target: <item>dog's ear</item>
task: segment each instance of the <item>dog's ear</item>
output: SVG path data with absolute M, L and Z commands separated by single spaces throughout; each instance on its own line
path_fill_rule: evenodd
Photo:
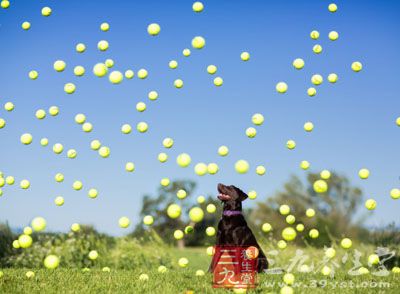
M 239 200 L 242 201 L 246 200 L 248 197 L 249 196 L 240 189 L 234 186 L 234 187 L 237 192 L 239 196 Z

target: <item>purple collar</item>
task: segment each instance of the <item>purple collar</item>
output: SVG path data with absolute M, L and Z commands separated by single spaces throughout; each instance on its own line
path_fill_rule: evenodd
M 231 210 L 225 210 L 227 211 L 223 211 L 223 215 L 225 216 L 229 216 L 240 215 L 243 213 L 241 211 Z

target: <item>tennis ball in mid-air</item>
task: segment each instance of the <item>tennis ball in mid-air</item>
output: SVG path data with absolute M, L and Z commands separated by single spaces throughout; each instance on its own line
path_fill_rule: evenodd
M 351 239 L 347 238 L 345 238 L 341 240 L 341 247 L 345 249 L 348 249 L 352 247 L 352 243 Z
M 160 182 L 161 186 L 166 187 L 170 184 L 170 179 L 168 178 L 162 178 Z
M 250 127 L 246 129 L 246 136 L 250 138 L 254 138 L 256 136 L 257 132 L 255 128 L 251 127 Z
M 183 87 L 184 84 L 182 79 L 176 79 L 174 82 L 174 86 L 179 89 Z
M 335 257 L 336 253 L 336 250 L 333 248 L 327 248 L 325 251 L 325 256 L 331 259 L 334 257 Z
M 57 173 L 55 176 L 56 183 L 57 182 L 63 182 L 64 180 L 64 175 L 61 173 Z
M 181 240 L 184 236 L 184 234 L 182 230 L 175 230 L 173 236 L 174 234 L 174 238 L 177 240 Z
M 360 169 L 358 175 L 359 173 L 359 177 L 362 179 L 366 179 L 368 178 L 370 173 L 368 169 L 364 168 L 362 169 Z
M 45 118 L 46 117 L 46 113 L 45 110 L 41 109 L 40 109 L 38 110 L 37 110 L 35 114 L 36 118 L 40 119 L 40 120 Z
M 154 219 L 153 216 L 150 215 L 146 215 L 143 219 L 143 223 L 148 226 L 152 225 L 154 223 Z
M 66 67 L 66 63 L 62 60 L 58 60 L 54 62 L 53 67 L 55 71 L 60 72 L 64 71 Z
M 62 206 L 64 203 L 65 202 L 63 197 L 61 196 L 57 196 L 54 201 L 54 203 L 58 206 Z
M 224 156 L 223 157 L 228 155 L 229 153 L 229 149 L 228 147 L 223 145 L 224 146 L 220 146 L 218 149 L 218 153 L 220 156 Z
M 82 125 L 82 129 L 83 131 L 88 133 L 92 131 L 93 130 L 93 126 L 90 122 L 86 122 Z
M 253 200 L 257 198 L 257 192 L 253 190 L 250 191 L 246 194 L 248 194 L 248 198 Z
M 396 125 L 399 126 L 400 126 L 400 118 L 399 116 L 396 120 Z
M 75 117 L 75 122 L 79 124 L 81 124 L 85 123 L 86 119 L 86 116 L 83 114 L 77 114 Z
M 101 31 L 105 32 L 109 30 L 110 29 L 110 25 L 107 23 L 105 22 L 101 24 L 100 27 Z
M 206 248 L 206 252 L 208 254 L 206 255 L 213 256 L 215 252 L 215 250 L 214 246 L 210 246 Z
M 125 78 L 130 79 L 132 79 L 134 76 L 134 72 L 131 70 L 126 70 L 124 74 L 125 76 Z
M 29 30 L 31 26 L 31 23 L 27 21 L 23 22 L 21 26 L 23 30 Z
M 317 44 L 313 46 L 313 52 L 317 54 L 320 54 L 323 50 L 322 46 L 318 44 Z
M 22 144 L 27 145 L 31 144 L 33 139 L 32 135 L 28 133 L 24 133 L 26 134 L 21 135 L 20 140 Z
M 7 9 L 10 5 L 10 2 L 7 0 L 2 0 L 0 4 L 0 5 L 3 9 Z
M 314 182 L 313 187 L 314 191 L 317 193 L 325 193 L 328 189 L 328 183 L 327 185 L 326 181 L 322 180 L 318 180 Z
M 240 56 L 241 58 L 241 60 L 246 61 L 248 61 L 250 58 L 250 53 L 248 52 L 242 52 Z
M 333 13 L 337 11 L 337 5 L 334 3 L 332 3 L 328 5 L 328 10 Z
M 109 75 L 109 81 L 114 84 L 120 84 L 122 82 L 123 78 L 123 74 L 119 71 L 112 71 Z
M 214 85 L 218 87 L 222 86 L 223 83 L 223 79 L 220 77 L 216 77 L 214 80 Z
M 181 214 L 181 207 L 177 204 L 170 204 L 167 209 L 167 214 L 170 218 L 174 219 L 178 218 Z
M 191 53 L 190 49 L 186 48 L 182 51 L 182 54 L 186 57 L 187 57 L 191 55 Z
M 288 86 L 285 82 L 280 82 L 276 84 L 276 91 L 279 93 L 283 93 L 287 92 Z
M 186 226 L 184 230 L 185 234 L 189 234 L 194 232 L 194 230 L 193 226 L 189 226 L 191 225 L 187 226 Z
M 26 235 L 30 235 L 34 232 L 33 231 L 31 227 L 28 226 L 24 228 L 23 233 Z
M 289 206 L 285 204 L 284 204 L 279 207 L 279 211 L 281 215 L 288 215 L 290 212 L 291 211 Z
M 4 119 L 0 118 L 0 129 L 4 128 L 6 124 L 6 121 Z
M 286 218 L 286 222 L 289 224 L 293 224 L 296 220 L 295 216 L 293 215 L 288 215 Z
M 187 258 L 183 257 L 178 260 L 178 265 L 181 267 L 187 267 L 189 263 L 189 260 Z
M 93 150 L 98 151 L 101 146 L 101 142 L 99 140 L 95 139 L 96 140 L 92 140 L 90 144 L 90 148 Z
M 205 176 L 203 175 L 207 174 L 208 170 L 208 166 L 204 163 L 197 163 L 194 168 L 195 173 L 200 176 Z
M 80 231 L 80 225 L 77 223 L 73 223 L 71 226 L 71 230 L 74 232 L 76 232 Z
M 4 105 L 4 109 L 9 112 L 14 110 L 15 107 L 13 103 L 11 102 L 6 102 Z
M 219 170 L 219 166 L 215 163 L 209 163 L 207 166 L 207 172 L 211 175 L 212 175 L 216 174 Z
M 49 142 L 50 141 L 46 138 L 42 138 L 40 141 L 40 144 L 43 146 L 47 146 Z
M 338 32 L 334 31 L 330 31 L 332 32 L 329 32 L 328 36 L 330 40 L 334 41 L 338 39 L 339 37 L 339 36 Z
M 306 211 L 306 216 L 310 218 L 314 217 L 316 212 L 315 211 L 314 209 L 310 208 L 309 207 Z
M 83 188 L 83 184 L 82 182 L 77 180 L 78 181 L 74 181 L 72 186 L 74 190 L 78 191 L 82 189 Z
M 320 176 L 322 179 L 327 180 L 331 177 L 331 174 L 329 170 L 323 170 L 322 172 L 321 170 Z
M 39 231 L 43 231 L 46 227 L 47 224 L 45 219 L 42 217 L 36 217 L 32 220 L 31 224 L 31 228 L 32 226 L 33 230 L 39 232 Z
M 189 216 L 190 220 L 196 223 L 197 223 L 203 220 L 204 216 L 204 214 L 203 210 L 199 207 L 192 207 L 189 212 Z
M 120 227 L 123 228 L 128 228 L 130 226 L 130 222 L 129 218 L 124 216 L 125 217 L 121 217 L 119 220 L 119 222 L 118 222 Z
M 125 170 L 128 172 L 133 172 L 135 170 L 135 166 L 133 162 L 127 162 L 125 165 Z
M 298 58 L 293 61 L 293 66 L 294 68 L 299 70 L 303 68 L 305 64 L 304 60 L 300 58 Z
M 361 62 L 355 61 L 357 62 L 353 62 L 351 66 L 352 70 L 356 72 L 357 72 L 361 71 L 363 66 L 362 66 Z
M 376 207 L 377 206 L 377 202 L 373 199 L 368 199 L 367 201 L 366 199 L 365 206 L 368 210 L 374 210 Z
M 264 223 L 262 226 L 262 231 L 267 233 L 271 231 L 272 229 L 272 228 L 271 224 L 267 223 Z
M 97 198 L 98 194 L 98 193 L 97 189 L 92 188 L 92 190 L 91 188 L 88 192 L 88 197 L 93 198 L 91 199 Z
M 310 163 L 309 162 L 304 160 L 305 161 L 301 161 L 300 166 L 303 170 L 307 170 L 310 166 Z
M 336 83 L 338 80 L 338 75 L 334 73 L 332 73 L 328 75 L 328 78 L 327 78 L 330 83 Z
M 107 67 L 108 68 L 112 68 L 114 65 L 114 61 L 111 59 L 106 59 L 105 64 Z
M 75 50 L 79 53 L 83 53 L 86 49 L 86 45 L 82 43 L 78 43 L 75 48 Z
M 216 206 L 213 204 L 211 203 L 207 205 L 206 209 L 208 213 L 215 213 L 216 211 Z
M 214 65 L 211 65 L 207 66 L 207 72 L 212 75 L 216 73 L 217 71 L 217 67 Z
M 175 141 L 171 138 L 167 137 L 168 138 L 164 138 L 162 142 L 163 146 L 166 148 L 171 148 L 173 146 L 174 142 Z
M 152 36 L 155 36 L 159 34 L 161 29 L 159 24 L 155 23 L 152 23 L 148 25 L 147 30 L 148 34 Z
M 108 70 L 107 66 L 103 63 L 97 63 L 93 68 L 93 73 L 98 77 L 102 77 L 106 75 L 108 71 Z
M 64 91 L 68 94 L 73 94 L 76 90 L 76 86 L 72 83 L 66 83 L 64 86 Z
M 311 122 L 306 122 L 303 127 L 305 128 L 303 129 L 307 132 L 311 132 L 314 128 L 314 124 Z
M 138 78 L 142 79 L 146 79 L 148 75 L 148 73 L 146 69 L 139 69 L 138 73 L 137 71 Z
M 29 248 L 32 244 L 33 241 L 32 240 L 31 236 L 23 234 L 19 236 L 18 241 L 21 248 Z
M 44 260 L 44 266 L 48 269 L 55 269 L 59 266 L 60 260 L 57 256 L 53 255 L 48 255 Z
M 194 12 L 199 13 L 203 11 L 204 7 L 203 3 L 198 1 L 197 1 L 193 3 L 192 8 Z
M 235 169 L 237 173 L 243 174 L 247 173 L 250 167 L 248 162 L 245 160 L 238 160 L 235 164 Z
M 109 44 L 108 41 L 104 40 L 102 40 L 98 42 L 97 46 L 100 51 L 105 51 L 109 48 Z
M 14 240 L 12 243 L 13 248 L 17 249 L 21 248 L 18 240 Z
M 315 88 L 311 87 L 309 89 L 308 87 L 307 94 L 311 97 L 315 96 L 317 92 Z
M 74 69 L 74 74 L 79 77 L 84 75 L 85 73 L 85 68 L 82 66 L 75 66 Z
M 157 100 L 158 97 L 158 93 L 155 91 L 150 91 L 148 94 L 148 96 L 149 100 L 153 100 L 151 101 Z
M 52 9 L 49 7 L 43 7 L 41 11 L 42 15 L 46 17 L 50 16 L 52 12 Z
M 187 192 L 185 190 L 181 189 L 179 190 L 178 190 L 176 194 L 179 199 L 183 199 L 186 198 L 187 194 Z
M 205 46 L 206 42 L 204 38 L 200 36 L 197 36 L 193 38 L 191 43 L 193 48 L 197 49 L 201 49 Z
M 390 191 L 390 195 L 392 199 L 400 199 L 400 189 L 397 189 L 395 188 Z
M 30 186 L 30 182 L 28 180 L 24 179 L 25 180 L 21 180 L 20 183 L 20 187 L 23 189 L 28 189 Z
M 293 150 L 296 146 L 296 142 L 293 140 L 288 140 L 286 144 L 287 148 L 291 150 Z
M 158 272 L 161 273 L 165 273 L 167 271 L 167 267 L 163 265 L 160 265 L 158 268 Z
M 287 243 L 283 240 L 279 240 L 277 244 L 278 248 L 283 250 L 284 249 L 287 247 Z
M 67 156 L 68 158 L 73 159 L 77 157 L 77 151 L 74 149 L 70 149 L 69 151 L 68 149 Z
M 304 224 L 300 223 L 296 225 L 296 230 L 299 232 L 303 232 L 305 228 Z
M 106 146 L 102 146 L 98 151 L 99 155 L 104 158 L 105 158 L 109 157 L 110 153 L 110 148 Z
M 286 273 L 283 277 L 284 284 L 285 282 L 288 285 L 292 285 L 294 283 L 295 279 L 294 275 L 291 273 Z
M 260 165 L 256 167 L 256 173 L 261 176 L 265 174 L 266 172 L 266 168 L 264 166 Z
M 121 132 L 124 134 L 130 134 L 132 130 L 132 129 L 131 125 L 127 124 L 125 124 L 121 126 Z
M 196 199 L 199 204 L 205 203 L 206 200 L 204 196 L 202 195 L 201 195 L 196 198 L 198 199 Z
M 314 85 L 318 85 L 322 84 L 323 80 L 323 78 L 320 74 L 316 74 L 311 77 L 311 81 Z
M 373 254 L 369 255 L 368 259 L 368 263 L 371 265 L 375 265 L 379 264 L 380 260 L 378 255 L 376 254 Z
M 282 232 L 282 238 L 287 241 L 292 241 L 296 238 L 297 234 L 295 230 L 291 227 L 286 227 Z
M 169 67 L 172 69 L 176 69 L 178 66 L 178 62 L 175 60 L 171 60 L 169 63 Z
M 59 108 L 56 106 L 51 106 L 48 110 L 49 114 L 52 116 L 57 116 L 59 113 Z
M 262 114 L 258 113 L 257 113 L 253 115 L 252 118 L 252 123 L 256 125 L 262 125 L 264 121 L 264 116 Z
M 309 232 L 309 236 L 313 239 L 315 239 L 319 237 L 319 231 L 316 229 L 311 229 Z
M 137 125 L 136 129 L 137 127 L 137 129 L 140 133 L 144 133 L 147 132 L 148 128 L 148 124 L 145 122 L 139 122 Z
M 189 166 L 191 162 L 191 158 L 189 154 L 185 153 L 182 153 L 178 155 L 176 160 L 177 164 L 181 167 L 185 167 Z
M 311 39 L 316 40 L 318 39 L 320 35 L 318 31 L 314 30 L 312 31 L 311 31 L 310 35 Z
M 39 74 L 36 70 L 31 70 L 28 75 L 30 79 L 35 80 L 38 78 Z
M 99 255 L 97 251 L 95 250 L 91 250 L 93 251 L 90 251 L 88 255 L 89 259 L 94 260 L 96 260 L 97 259 Z

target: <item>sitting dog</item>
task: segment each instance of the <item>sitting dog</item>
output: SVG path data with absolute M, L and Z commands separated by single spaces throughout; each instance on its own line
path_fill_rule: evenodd
M 217 188 L 219 193 L 218 197 L 223 203 L 223 214 L 218 226 L 218 231 L 216 241 L 216 245 L 239 246 L 255 246 L 259 251 L 257 263 L 257 271 L 261 272 L 268 269 L 268 262 L 254 235 L 248 226 L 242 213 L 242 202 L 249 196 L 238 188 L 232 185 L 230 186 L 226 186 L 220 183 Z M 220 257 L 214 255 L 209 271 L 213 272 L 214 268 Z

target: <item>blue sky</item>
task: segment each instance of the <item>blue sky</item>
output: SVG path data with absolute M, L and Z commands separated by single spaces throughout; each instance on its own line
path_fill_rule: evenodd
M 321 0 L 295 1 L 204 1 L 204 13 L 196 14 L 190 9 L 193 1 L 84 1 L 16 1 L 6 10 L 0 10 L 0 36 L 2 63 L 0 74 L 0 104 L 11 100 L 17 108 L 9 114 L 1 107 L 0 116 L 6 120 L 7 126 L 0 130 L 0 170 L 6 175 L 13 175 L 18 182 L 25 178 L 31 180 L 31 189 L 24 191 L 17 185 L 4 187 L 0 203 L 0 221 L 8 221 L 12 227 L 25 227 L 35 215 L 47 218 L 49 230 L 67 231 L 73 222 L 94 224 L 98 230 L 117 235 L 127 232 L 118 227 L 118 217 L 127 216 L 137 223 L 143 193 L 154 193 L 162 176 L 174 179 L 188 178 L 198 181 L 196 195 L 215 194 L 217 182 L 232 183 L 247 190 L 256 189 L 260 202 L 273 195 L 292 174 L 304 177 L 305 173 L 299 167 L 300 160 L 310 160 L 312 172 L 328 169 L 348 176 L 354 184 L 362 188 L 366 198 L 376 198 L 378 207 L 366 224 L 380 226 L 394 221 L 398 223 L 399 202 L 390 199 L 389 190 L 400 186 L 399 156 L 400 130 L 394 122 L 400 115 L 400 102 L 397 93 L 400 43 L 398 36 L 400 3 L 396 1 L 335 1 L 340 9 L 334 14 L 327 12 L 328 1 Z M 113 86 L 107 78 L 99 79 L 91 73 L 93 65 L 111 57 L 115 62 L 114 70 L 147 69 L 150 76 L 145 80 L 135 78 Z M 334 85 L 325 82 L 317 88 L 318 94 L 312 99 L 305 94 L 313 74 L 319 73 L 325 77 L 332 72 L 339 74 L 339 82 Z M 193 167 L 196 162 L 217 162 L 221 168 L 218 175 L 199 177 L 194 174 Z M 265 122 L 254 139 L 247 138 L 243 132 L 251 125 L 251 115 L 257 112 L 265 115 Z M 134 127 L 139 120 L 149 123 L 149 133 L 124 135 L 120 131 L 121 124 L 128 123 Z M 171 159 L 165 164 L 158 163 L 157 154 L 165 150 L 160 142 L 167 136 L 176 140 L 173 149 L 167 151 Z M 111 158 L 103 159 L 88 147 L 94 138 L 111 148 Z M 78 151 L 78 157 L 72 160 L 52 152 L 51 145 L 58 143 Z M 42 122 L 35 118 L 35 110 L 53 105 L 60 107 L 60 114 L 56 117 L 47 116 Z M 190 47 L 191 39 L 199 35 L 206 39 L 206 46 L 201 50 L 192 50 L 191 57 L 183 57 L 182 50 Z M 84 133 L 74 121 L 76 113 L 84 113 L 94 126 L 93 133 Z M 237 175 L 232 166 L 239 159 L 248 159 L 252 171 L 245 175 Z M 214 63 L 225 84 L 216 88 L 205 68 Z M 192 156 L 192 165 L 185 170 L 177 166 L 174 158 L 184 151 Z M 161 24 L 161 34 L 151 38 L 146 31 L 147 25 L 154 22 Z M 276 93 L 275 86 L 278 81 L 286 81 L 290 88 L 284 96 Z M 306 66 L 302 71 L 295 71 L 290 63 L 299 56 L 305 60 Z M 68 66 L 62 74 L 53 71 L 53 63 L 58 59 L 64 60 Z M 32 145 L 24 146 L 19 141 L 20 134 L 30 132 L 34 138 Z M 78 90 L 72 95 L 64 94 L 63 87 L 66 82 L 74 82 Z M 357 177 L 359 168 L 369 168 L 372 174 L 366 182 Z M 231 153 L 224 159 L 215 152 L 220 145 L 228 145 Z M 355 60 L 362 61 L 364 68 L 360 73 L 351 72 L 350 65 Z M 73 67 L 80 64 L 87 69 L 84 77 L 73 76 Z M 104 39 L 111 43 L 107 52 L 97 51 L 97 42 Z M 96 187 L 101 195 L 95 200 L 87 198 L 87 189 Z M 130 175 L 123 170 L 126 161 L 135 162 L 136 171 Z M 256 175 L 254 169 L 257 164 L 266 165 L 267 173 L 262 177 Z M 82 180 L 85 189 L 78 192 L 71 189 L 73 180 Z M 316 127 L 311 134 L 302 130 L 305 121 L 312 121 Z M 52 16 L 45 18 L 39 13 L 44 5 L 53 8 Z M 148 109 L 139 114 L 134 107 L 139 100 L 146 102 Z M 147 94 L 151 89 L 160 92 L 158 101 L 148 101 Z M 86 53 L 78 54 L 73 48 L 81 41 L 87 45 Z M 53 202 L 58 194 L 66 198 L 64 207 L 56 207 Z M 340 39 L 333 42 L 326 37 L 331 30 L 339 31 Z M 296 150 L 290 151 L 284 146 L 289 138 L 297 142 Z M 311 40 L 308 35 L 314 28 L 322 34 L 318 41 Z M 315 55 L 311 49 L 316 42 L 323 46 L 323 54 Z M 65 181 L 61 185 L 53 180 L 57 172 L 65 173 Z M 240 60 L 241 51 L 250 51 L 251 59 L 248 63 Z M 28 78 L 28 71 L 36 69 L 40 76 L 35 82 Z M 174 58 L 179 62 L 178 70 L 170 70 L 167 63 Z M 178 78 L 184 80 L 184 87 L 179 90 L 173 87 L 173 81 Z M 109 32 L 100 32 L 99 25 L 107 21 L 111 27 Z M 21 30 L 22 21 L 30 21 L 33 27 L 28 31 Z M 42 147 L 39 143 L 41 137 L 49 137 L 49 147 Z

